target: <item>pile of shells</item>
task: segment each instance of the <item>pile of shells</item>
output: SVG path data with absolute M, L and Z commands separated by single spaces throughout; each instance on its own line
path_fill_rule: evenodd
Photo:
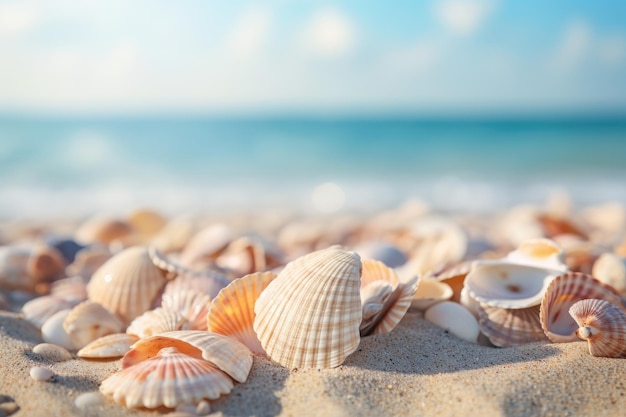
M 425 204 L 414 201 L 372 217 L 344 216 L 330 219 L 273 219 L 273 236 L 261 235 L 252 227 L 219 222 L 204 224 L 185 218 L 166 219 L 151 210 L 139 210 L 124 218 L 92 218 L 78 226 L 73 236 L 44 235 L 33 241 L 18 238 L 15 245 L 0 246 L 0 309 L 20 308 L 25 319 L 41 330 L 45 350 L 68 359 L 76 356 L 82 360 L 120 360 L 120 369 L 102 382 L 100 392 L 128 408 L 165 408 L 208 413 L 211 401 L 229 393 L 237 383 L 246 383 L 255 358 L 263 357 L 286 368 L 330 368 L 340 366 L 356 351 L 362 338 L 390 333 L 409 312 L 447 330 L 464 342 L 504 348 L 529 343 L 587 342 L 592 356 L 621 357 L 626 356 L 626 221 L 616 224 L 596 217 L 611 214 L 618 222 L 626 218 L 624 207 L 596 207 L 574 213 L 569 206 L 553 204 L 545 208 L 525 206 L 512 209 L 492 223 L 435 214 Z

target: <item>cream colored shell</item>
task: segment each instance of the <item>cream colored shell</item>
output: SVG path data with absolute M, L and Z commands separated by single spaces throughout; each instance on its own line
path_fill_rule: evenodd
M 79 349 L 91 342 L 103 336 L 114 333 L 118 333 L 122 331 L 124 326 L 120 319 L 99 304 L 91 301 L 87 300 L 74 307 L 65 319 L 63 323 L 63 327 L 71 339 L 75 349 Z
M 114 333 L 98 338 L 85 346 L 77 352 L 77 356 L 88 359 L 101 359 L 118 358 L 123 356 L 130 350 L 132 345 L 140 339 L 137 336 L 125 333 Z

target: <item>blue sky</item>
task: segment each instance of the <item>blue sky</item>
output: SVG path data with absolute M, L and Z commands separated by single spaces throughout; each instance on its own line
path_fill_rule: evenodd
M 293 112 L 423 114 L 490 112 L 626 112 L 626 2 L 566 0 L 539 1 L 453 0 L 376 2 L 350 1 L 250 1 L 149 0 L 123 1 L 60 0 L 22 1 L 0 0 L 0 111 L 87 112 L 143 113 L 147 112 L 268 113 Z

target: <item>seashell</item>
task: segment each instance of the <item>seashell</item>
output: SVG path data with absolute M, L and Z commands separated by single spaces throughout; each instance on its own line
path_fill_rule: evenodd
M 22 310 L 26 320 L 28 321 L 38 328 L 41 328 L 46 321 L 54 314 L 62 310 L 68 310 L 77 305 L 79 301 L 75 301 L 65 300 L 52 295 L 48 295 L 32 299 L 23 305 Z
M 478 323 L 475 317 L 464 307 L 457 303 L 448 301 L 443 301 L 432 306 L 425 311 L 424 318 L 428 321 L 442 328 L 460 338 L 473 343 L 476 343 L 480 332 Z
M 128 237 L 132 232 L 132 228 L 128 223 L 122 220 L 100 217 L 95 217 L 88 220 L 81 225 L 75 233 L 75 237 L 77 241 L 87 244 L 94 243 L 98 243 L 109 244 L 113 242 Z
M 63 324 L 64 321 L 71 311 L 71 309 L 66 309 L 57 312 L 47 319 L 43 324 L 41 328 L 41 333 L 43 341 L 61 346 L 68 350 L 73 350 L 74 346 L 70 337 L 65 330 Z
M 183 403 L 196 403 L 203 399 L 217 399 L 223 394 L 229 393 L 234 386 L 231 379 L 214 365 L 206 361 L 189 356 L 180 352 L 174 347 L 168 347 L 160 350 L 155 357 L 148 359 L 114 374 L 103 381 L 99 389 L 103 394 L 111 396 L 113 400 L 130 408 L 142 407 L 151 408 L 157 408 L 162 406 L 173 408 Z
M 137 336 L 125 333 L 114 333 L 99 338 L 88 344 L 77 352 L 77 356 L 88 359 L 110 359 L 124 356 L 131 348 L 131 346 L 139 340 Z
M 211 297 L 199 291 L 191 289 L 174 291 L 166 287 L 166 290 L 162 297 L 161 304 L 163 308 L 178 313 L 185 321 L 182 328 L 184 330 L 207 330 L 207 317 L 211 303 Z
M 182 266 L 192 269 L 204 266 L 207 261 L 212 262 L 223 252 L 228 245 L 235 237 L 233 232 L 229 226 L 221 223 L 218 223 L 207 227 L 199 232 L 186 244 L 181 253 L 180 261 Z
M 462 261 L 460 263 L 449 265 L 429 276 L 441 282 L 446 284 L 452 289 L 453 293 L 450 301 L 460 302 L 461 292 L 463 288 L 465 279 L 468 273 L 470 272 L 474 262 L 472 261 Z
M 49 281 L 60 278 L 63 274 L 67 263 L 60 252 L 53 247 L 43 246 L 39 246 L 33 250 L 27 262 L 26 269 L 28 276 L 37 283 Z
M 29 277 L 27 271 L 27 265 L 32 251 L 27 248 L 11 246 L 0 247 L 0 287 L 9 290 L 19 290 L 34 291 L 36 282 Z
M 70 360 L 72 359 L 72 356 L 68 350 L 60 346 L 54 344 L 46 343 L 41 343 L 33 347 L 32 351 L 48 360 L 56 362 L 60 362 Z
M 135 335 L 141 338 L 146 338 L 161 333 L 177 330 L 181 330 L 186 321 L 184 317 L 175 311 L 159 307 L 153 310 L 149 310 L 140 316 L 134 319 L 128 327 L 126 333 Z
M 485 334 L 492 344 L 498 347 L 509 347 L 523 344 L 548 340 L 542 329 L 539 316 L 540 306 L 536 305 L 531 307 L 519 309 L 507 309 L 489 306 L 481 302 L 478 309 L 479 321 L 479 327 L 482 333 Z
M 341 364 L 347 356 L 356 350 L 360 342 L 359 329 L 362 318 L 362 312 L 360 298 L 360 277 L 361 263 L 358 254 L 331 247 L 331 248 L 310 253 L 291 262 L 284 269 L 268 286 L 262 293 L 256 302 L 254 328 L 264 350 L 272 360 L 287 368 L 324 368 L 335 367 Z
M 598 280 L 611 286 L 620 294 L 626 294 L 626 259 L 616 254 L 610 253 L 604 253 L 597 259 L 593 265 L 591 275 Z
M 78 409 L 85 412 L 92 409 L 92 408 L 100 405 L 104 403 L 104 397 L 98 392 L 88 392 L 78 395 L 75 400 L 74 404 Z
M 575 303 L 570 307 L 569 312 L 579 327 L 576 331 L 576 335 L 583 340 L 587 340 L 590 354 L 597 357 L 621 358 L 626 357 L 626 312 L 614 305 L 606 301 L 597 299 L 585 299 Z
M 388 282 L 384 280 L 378 280 L 370 283 L 361 288 L 360 292 L 363 314 L 362 324 L 371 322 L 375 317 L 378 314 L 382 311 L 385 303 L 389 298 L 393 292 L 393 286 Z
M 585 299 L 602 299 L 621 307 L 623 306 L 621 298 L 613 288 L 597 280 L 589 275 L 581 273 L 566 273 L 555 278 L 546 291 L 541 303 L 540 316 L 542 327 L 547 337 L 553 342 L 557 343 L 578 341 L 575 332 L 578 327 L 575 322 L 567 313 L 570 307 L 578 301 Z
M 101 246 L 90 246 L 78 252 L 74 261 L 66 267 L 65 272 L 67 276 L 79 276 L 88 281 L 96 271 L 107 261 L 112 257 L 112 253 L 108 248 Z
M 598 244 L 611 246 L 621 239 L 623 239 L 622 233 L 626 228 L 626 209 L 622 203 L 616 202 L 612 202 L 604 204 L 588 207 L 580 211 L 580 215 L 583 221 L 589 225 L 591 230 L 589 236 L 591 241 Z
M 123 324 L 119 319 L 100 304 L 87 300 L 74 307 L 64 320 L 63 325 L 73 344 L 74 348 L 79 349 L 91 342 L 99 338 L 108 334 L 117 333 L 121 332 L 123 328 Z
M 30 375 L 33 380 L 38 381 L 50 382 L 55 378 L 55 374 L 50 368 L 37 366 L 30 369 Z
M 75 276 L 71 277 L 65 278 L 52 282 L 50 288 L 50 295 L 65 300 L 76 303 L 83 301 L 87 299 L 87 285 L 85 279 L 79 276 Z
M 464 290 L 466 289 L 469 296 L 477 301 L 494 307 L 509 308 L 524 308 L 539 304 L 548 285 L 560 272 L 558 271 L 519 264 L 514 264 L 496 260 L 491 261 L 485 260 L 476 262 L 464 282 Z
M 151 237 L 157 234 L 166 224 L 166 219 L 158 213 L 149 209 L 138 209 L 128 215 L 127 222 L 130 226 L 135 234 L 137 234 L 143 237 Z
M 254 307 L 257 300 L 262 292 L 277 275 L 271 272 L 257 272 L 232 281 L 227 287 L 223 288 L 211 304 L 207 319 L 209 331 L 234 338 L 244 344 L 255 354 L 265 354 L 253 328 L 255 316 Z
M 163 288 L 166 282 L 163 272 L 153 264 L 148 255 L 147 249 L 143 247 L 132 247 L 124 250 L 110 259 L 95 272 L 88 285 L 87 290 L 90 300 L 98 303 L 117 315 L 127 324 L 135 318 L 150 309 L 153 302 Z
M 153 246 L 163 253 L 180 252 L 191 238 L 193 233 L 193 223 L 188 217 L 179 217 L 171 220 L 160 230 L 150 243 L 150 246 Z
M 563 272 L 567 272 L 568 270 L 564 257 L 564 253 L 560 246 L 552 240 L 545 238 L 536 238 L 523 241 L 519 244 L 517 249 L 509 253 L 505 259 L 512 263 L 531 266 L 539 268 L 545 268 Z
M 269 270 L 283 264 L 284 255 L 280 250 L 268 242 L 255 236 L 243 236 L 230 242 L 224 251 L 215 259 L 215 264 L 221 268 L 232 271 L 235 275 L 240 276 L 257 272 L 261 272 Z
M 234 339 L 223 335 L 202 331 L 186 330 L 165 333 L 140 340 L 134 344 L 132 348 L 124 357 L 122 361 L 122 369 L 126 368 L 154 356 L 161 349 L 165 347 L 175 347 L 181 352 L 199 359 L 203 359 L 214 364 L 238 382 L 245 382 L 253 363 L 252 354 L 246 346 Z
M 421 311 L 424 311 L 431 306 L 439 302 L 451 299 L 453 295 L 453 289 L 446 283 L 433 278 L 422 278 L 411 302 L 411 307 Z
M 396 268 L 405 264 L 408 260 L 405 254 L 398 248 L 395 245 L 381 241 L 377 241 L 371 240 L 360 244 L 353 249 L 364 259 L 370 259 L 377 260 L 392 268 Z
M 584 239 L 588 238 L 580 226 L 574 223 L 572 219 L 565 218 L 547 213 L 542 213 L 537 216 L 537 220 L 543 229 L 544 236 L 551 238 L 565 234 L 578 236 Z

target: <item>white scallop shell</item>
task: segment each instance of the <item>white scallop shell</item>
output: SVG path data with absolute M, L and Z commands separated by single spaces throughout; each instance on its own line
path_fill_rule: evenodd
M 137 336 L 125 333 L 116 333 L 101 337 L 88 344 L 77 352 L 77 356 L 88 359 L 109 359 L 122 357 L 132 348 L 130 347 L 140 339 Z
M 127 324 L 135 318 L 151 308 L 153 302 L 164 286 L 166 282 L 162 271 L 153 264 L 148 255 L 147 249 L 143 247 L 132 247 L 122 251 L 110 259 L 95 272 L 88 285 L 87 289 L 90 300 L 98 303 L 117 315 Z
M 254 328 L 265 351 L 270 358 L 285 367 L 294 368 L 306 367 L 321 368 L 335 367 L 341 364 L 347 356 L 356 350 L 360 342 L 359 329 L 362 318 L 360 295 L 360 275 L 361 263 L 358 254 L 334 248 L 330 248 L 308 254 L 290 262 L 280 274 L 266 288 L 256 302 Z
M 184 403 L 196 403 L 205 398 L 216 399 L 232 390 L 233 382 L 228 376 L 211 363 L 180 353 L 175 347 L 168 347 L 160 350 L 155 357 L 148 359 L 115 374 L 104 380 L 99 388 L 103 394 L 111 396 L 113 400 L 130 408 L 142 407 L 151 408 L 165 407 L 172 408 Z
M 87 285 L 85 279 L 80 276 L 73 276 L 52 282 L 50 289 L 50 295 L 73 302 L 81 302 L 86 300 L 88 296 L 87 293 Z
M 181 330 L 186 323 L 186 319 L 179 313 L 175 311 L 160 307 L 153 310 L 149 310 L 133 320 L 126 330 L 126 333 L 138 336 L 140 338 L 146 338 L 161 333 L 170 331 Z
M 64 320 L 63 326 L 70 338 L 75 349 L 79 349 L 91 342 L 99 338 L 108 334 L 117 333 L 121 332 L 124 326 L 119 319 L 100 304 L 87 300 L 74 307 Z
M 480 332 L 478 323 L 475 317 L 464 307 L 457 303 L 448 301 L 443 301 L 432 306 L 425 311 L 424 318 L 428 321 L 442 328 L 460 338 L 473 343 L 476 343 Z
M 191 289 L 174 291 L 166 289 L 161 301 L 162 307 L 168 310 L 176 312 L 185 319 L 182 330 L 207 330 L 207 317 L 211 303 L 211 297 L 201 292 Z

